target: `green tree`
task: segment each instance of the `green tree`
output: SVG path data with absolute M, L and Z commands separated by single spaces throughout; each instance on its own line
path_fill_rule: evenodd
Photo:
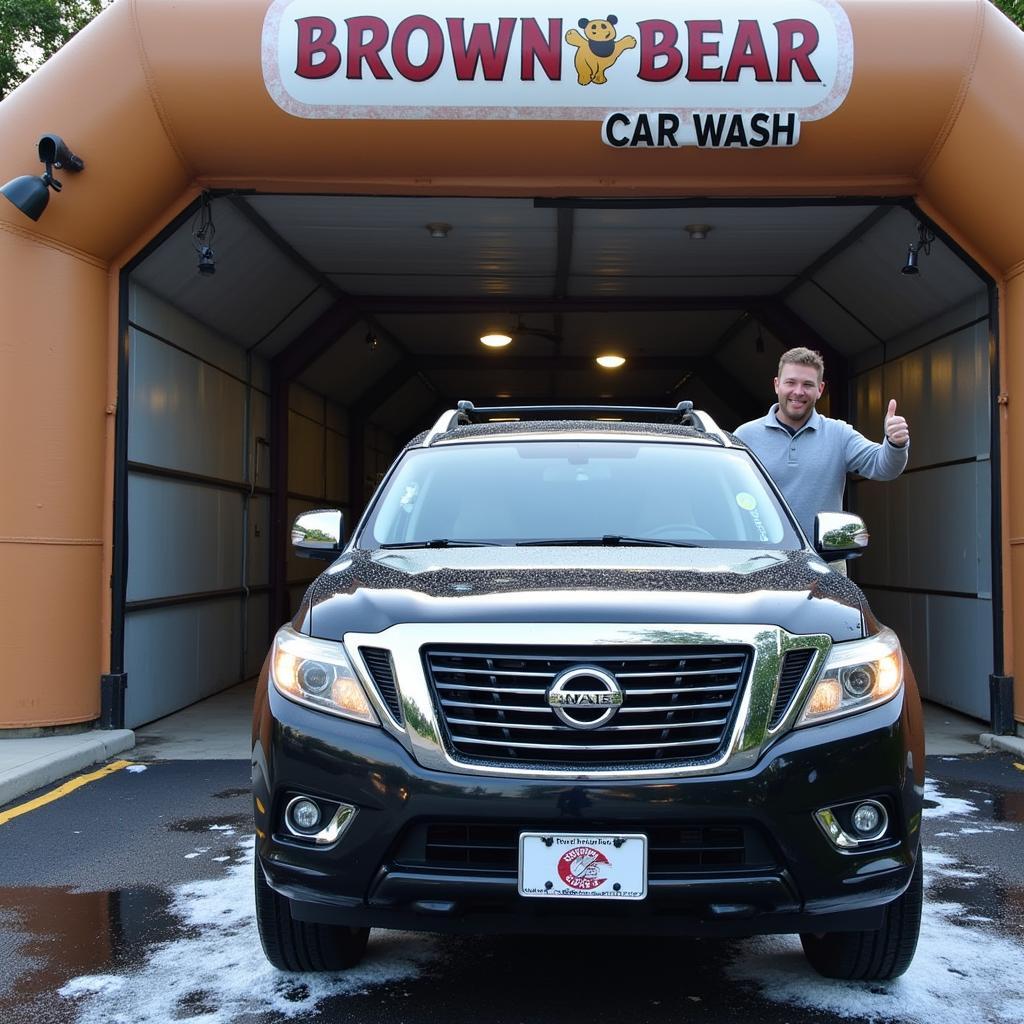
M 7 95 L 99 13 L 111 0 L 0 0 L 0 99 Z
M 1024 27 L 1024 0 L 992 0 L 998 8 L 1002 10 L 1005 14 L 1019 26 Z

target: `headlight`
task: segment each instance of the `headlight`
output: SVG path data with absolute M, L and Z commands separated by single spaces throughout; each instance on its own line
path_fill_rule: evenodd
M 380 724 L 341 644 L 307 637 L 286 626 L 278 631 L 274 639 L 271 664 L 271 678 L 277 690 L 290 699 L 313 708 L 366 723 Z
M 903 683 L 903 658 L 898 638 L 891 629 L 883 628 L 878 634 L 863 640 L 839 643 L 834 645 L 806 702 L 797 726 L 809 725 L 863 710 L 887 702 L 899 692 Z

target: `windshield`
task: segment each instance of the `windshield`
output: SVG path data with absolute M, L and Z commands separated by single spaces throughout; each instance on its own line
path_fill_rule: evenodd
M 746 452 L 717 447 L 647 442 L 595 440 L 565 441 L 527 440 L 475 443 L 406 451 L 381 493 L 356 543 L 366 549 L 390 545 L 485 543 L 508 545 L 536 542 L 599 543 L 677 543 L 690 546 L 800 549 L 801 543 L 775 497 Z

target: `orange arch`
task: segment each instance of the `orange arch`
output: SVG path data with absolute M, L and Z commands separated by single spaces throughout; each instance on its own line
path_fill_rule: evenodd
M 1024 386 L 1024 130 L 1014 98 L 1024 95 L 1024 35 L 985 0 L 842 3 L 852 25 L 856 57 L 850 93 L 835 114 L 805 126 L 799 147 L 757 152 L 679 150 L 630 153 L 603 147 L 592 122 L 339 121 L 296 118 L 276 106 L 263 83 L 259 49 L 268 0 L 208 0 L 200 6 L 161 0 L 119 0 L 0 106 L 0 181 L 31 170 L 34 144 L 42 132 L 60 133 L 86 161 L 85 173 L 65 176 L 65 192 L 34 225 L 8 204 L 0 205 L 0 278 L 3 282 L 0 426 L 0 603 L 6 685 L 0 692 L 0 729 L 88 721 L 99 715 L 97 679 L 108 659 L 119 268 L 204 187 L 386 194 L 805 196 L 809 195 L 910 196 L 993 276 L 1000 290 L 1001 406 L 1005 671 L 1013 674 L 1014 648 L 1024 646 L 1024 471 L 1013 466 L 1024 445 L 1024 414 L 1012 400 Z M 1017 708 L 1024 707 L 1024 689 L 1018 683 Z

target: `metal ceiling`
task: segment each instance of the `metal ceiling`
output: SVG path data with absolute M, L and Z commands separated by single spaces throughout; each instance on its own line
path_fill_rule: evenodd
M 198 275 L 189 224 L 185 223 L 135 270 L 135 281 L 241 347 L 269 360 L 279 356 L 344 303 L 357 309 L 297 375 L 301 384 L 345 406 L 360 403 L 370 419 L 401 438 L 438 406 L 465 397 L 481 402 L 508 395 L 515 399 L 674 401 L 692 397 L 728 425 L 766 406 L 776 359 L 789 344 L 816 344 L 837 364 L 885 346 L 983 291 L 982 281 L 939 240 L 915 277 L 899 274 L 908 243 L 917 239 L 917 220 L 902 207 L 880 205 L 752 205 L 650 208 L 541 205 L 527 199 L 365 197 L 279 195 L 214 198 L 216 275 Z M 508 329 L 522 327 L 508 348 L 488 351 L 477 340 L 487 329 Z M 600 370 L 591 360 L 609 349 L 628 357 L 619 371 Z M 451 224 L 447 237 L 431 237 L 427 224 Z M 708 225 L 705 239 L 691 238 L 689 225 Z

